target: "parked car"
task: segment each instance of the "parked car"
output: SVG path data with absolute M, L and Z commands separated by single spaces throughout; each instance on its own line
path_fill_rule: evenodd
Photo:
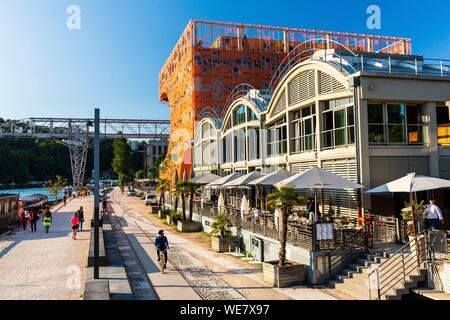
M 145 204 L 146 206 L 150 205 L 154 206 L 158 204 L 158 200 L 156 195 L 154 194 L 147 194 L 145 197 Z
M 129 189 L 127 193 L 127 196 L 136 196 L 137 194 L 135 189 Z

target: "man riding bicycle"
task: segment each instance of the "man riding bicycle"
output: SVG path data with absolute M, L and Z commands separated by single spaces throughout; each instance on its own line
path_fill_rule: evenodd
M 164 230 L 160 230 L 158 233 L 158 235 L 155 240 L 155 246 L 157 250 L 158 261 L 160 261 L 161 257 L 161 252 L 163 252 L 164 256 L 164 268 L 166 268 L 167 261 L 167 251 L 169 248 L 169 243 L 167 238 L 164 234 Z

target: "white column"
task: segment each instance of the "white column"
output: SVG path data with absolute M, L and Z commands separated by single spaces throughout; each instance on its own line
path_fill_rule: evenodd
M 358 152 L 359 162 L 357 165 L 359 168 L 359 175 L 360 182 L 363 186 L 368 187 L 375 187 L 371 186 L 370 175 L 370 150 L 369 143 L 368 110 L 367 100 L 360 100 L 355 102 L 355 104 L 359 104 L 358 116 L 355 120 L 358 125 L 358 130 L 356 133 L 358 137 L 359 141 L 359 148 Z M 369 195 L 363 192 L 362 203 L 362 210 L 371 208 L 371 199 Z M 359 99 L 359 93 L 355 96 Z M 354 89 L 359 90 L 360 86 Z
M 427 140 L 429 147 L 429 158 L 430 176 L 439 177 L 440 173 L 439 162 L 439 151 L 437 133 L 437 111 L 436 113 L 437 105 L 435 102 L 429 102 L 424 105 L 424 114 L 427 116 L 428 124 L 426 131 Z

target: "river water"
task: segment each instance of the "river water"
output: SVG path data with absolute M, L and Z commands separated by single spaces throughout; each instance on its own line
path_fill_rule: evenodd
M 31 196 L 31 195 L 40 194 L 45 195 L 47 196 L 49 201 L 53 201 L 55 200 L 53 194 L 44 188 L 27 188 L 25 189 L 18 189 L 4 190 L 0 190 L 0 194 L 19 194 L 20 197 Z M 58 197 L 58 199 L 61 199 L 63 195 L 63 189 L 59 192 Z

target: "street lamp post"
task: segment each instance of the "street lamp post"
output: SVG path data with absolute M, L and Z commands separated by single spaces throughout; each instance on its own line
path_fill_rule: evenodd
M 99 177 L 100 155 L 100 109 L 95 109 L 95 121 L 94 128 L 95 126 L 94 139 L 94 279 L 99 279 Z

